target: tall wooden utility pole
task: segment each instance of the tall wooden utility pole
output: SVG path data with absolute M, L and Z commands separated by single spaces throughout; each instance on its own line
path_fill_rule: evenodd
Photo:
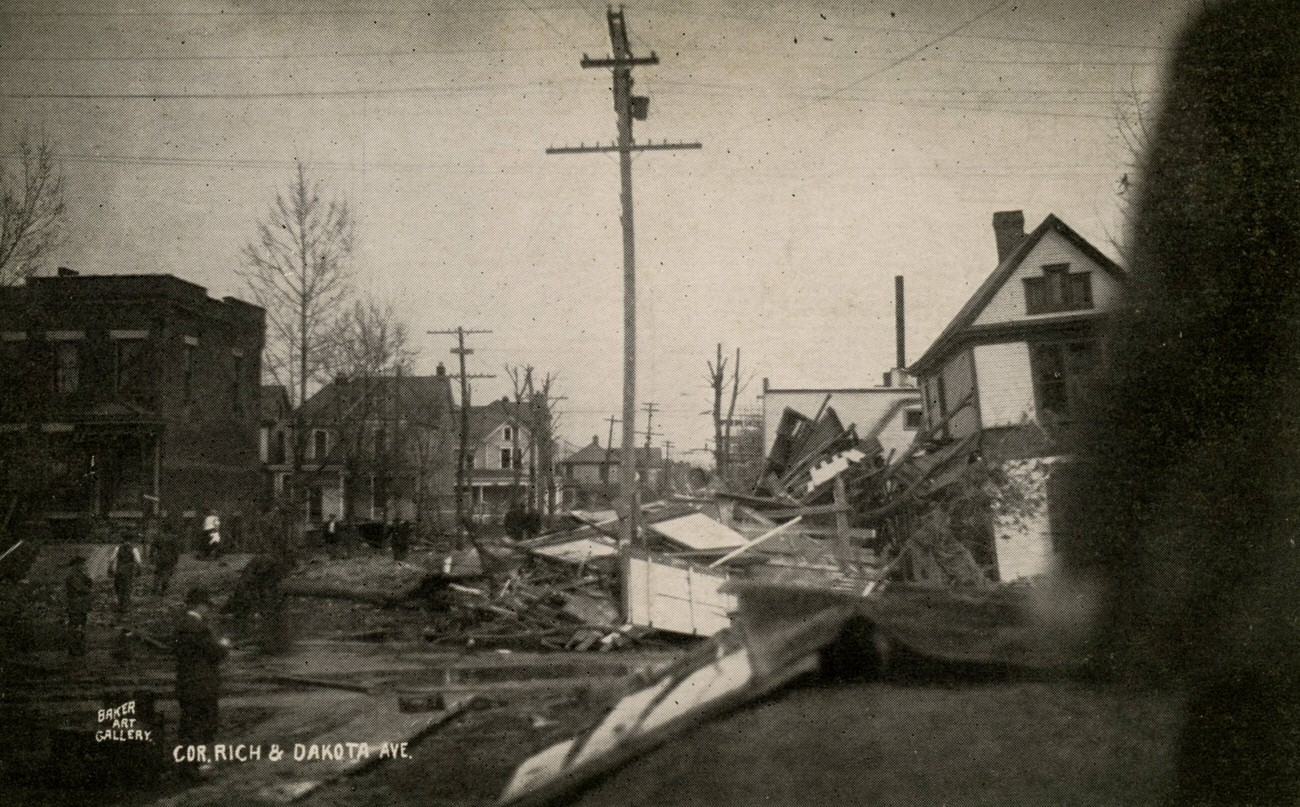
M 635 476 L 635 325 L 636 315 L 635 292 L 635 260 L 631 174 L 631 153 L 637 151 L 703 148 L 700 143 L 635 143 L 633 139 L 633 119 L 644 120 L 648 117 L 649 97 L 632 95 L 632 67 L 659 64 L 654 51 L 647 57 L 633 57 L 629 43 L 623 10 L 610 7 L 606 13 L 613 56 L 603 59 L 592 59 L 584 54 L 580 64 L 584 68 L 612 68 L 614 105 L 617 116 L 618 143 L 609 145 L 547 148 L 547 154 L 568 154 L 602 152 L 619 152 L 620 166 L 624 268 L 624 369 L 620 498 L 627 515 L 624 519 L 619 542 L 620 550 L 631 547 L 636 531 L 639 506 Z
M 458 339 L 458 346 L 450 350 L 459 357 L 461 395 L 460 418 L 460 436 L 457 466 L 455 498 L 456 504 L 456 534 L 455 548 L 459 550 L 463 545 L 462 539 L 464 535 L 464 490 L 472 484 L 472 466 L 469 462 L 468 453 L 470 394 L 469 379 L 474 378 L 495 378 L 493 374 L 482 374 L 468 375 L 466 369 L 466 356 L 472 354 L 474 350 L 465 347 L 465 335 L 470 334 L 490 334 L 491 330 L 471 330 L 459 326 L 453 330 L 427 331 L 432 335 L 455 335 Z

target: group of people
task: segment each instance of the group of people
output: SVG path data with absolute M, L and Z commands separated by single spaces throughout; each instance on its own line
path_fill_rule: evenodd
M 232 644 L 215 629 L 210 595 L 204 587 L 196 586 L 187 591 L 172 635 L 176 669 L 176 695 L 180 710 L 177 741 L 182 745 L 211 744 L 214 740 L 219 724 L 220 667 Z M 86 655 L 88 617 L 93 608 L 94 584 L 83 555 L 71 559 L 65 579 L 69 655 L 76 660 Z M 145 564 L 140 549 L 125 536 L 114 548 L 107 571 L 116 595 L 116 615 L 120 624 L 129 614 L 131 595 Z M 153 591 L 165 594 L 179 559 L 180 549 L 173 533 L 160 530 L 151 545 L 150 557 L 154 569 Z M 186 772 L 195 773 L 194 767 L 187 767 Z M 212 543 L 219 545 L 219 535 Z M 201 551 L 210 552 L 206 544 Z
M 133 541 L 131 536 L 125 534 L 113 549 L 107 571 L 113 586 L 116 602 L 115 617 L 122 624 L 130 613 L 131 601 L 137 587 L 137 582 L 144 574 L 146 561 L 152 566 L 152 594 L 165 595 L 180 559 L 182 549 L 177 533 L 161 522 L 156 522 L 149 527 L 148 558 L 142 554 L 143 540 Z M 85 629 L 93 603 L 93 584 L 86 567 L 88 562 L 81 555 L 71 559 L 65 581 L 69 655 L 76 657 L 85 654 Z M 220 520 L 214 510 L 209 510 L 203 524 L 203 537 L 199 549 L 200 556 L 212 558 L 219 556 L 221 548 Z
M 340 524 L 335 514 L 331 513 L 321 527 L 321 536 L 327 552 L 333 557 L 350 556 L 355 539 L 356 528 L 352 526 Z M 379 536 L 380 546 L 386 542 L 391 549 L 393 560 L 400 562 L 405 560 L 410 551 L 413 535 L 413 526 L 410 521 L 404 518 L 390 518 L 383 526 L 382 532 Z

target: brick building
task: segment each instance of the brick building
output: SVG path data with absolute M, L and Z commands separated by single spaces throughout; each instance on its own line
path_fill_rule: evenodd
M 228 537 L 235 542 L 256 511 L 262 470 L 259 460 L 260 376 L 266 314 L 261 308 L 233 298 L 211 299 L 202 287 L 169 275 L 83 276 L 61 269 L 57 277 L 30 277 L 24 286 L 0 289 L 0 456 L 7 467 L 0 478 L 5 506 L 23 517 L 47 520 L 56 536 L 85 538 L 97 518 L 126 523 L 150 515 L 159 507 L 175 517 L 197 519 L 211 506 L 222 516 Z

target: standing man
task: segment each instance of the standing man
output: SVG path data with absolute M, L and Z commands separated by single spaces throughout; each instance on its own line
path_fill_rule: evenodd
M 405 519 L 399 519 L 394 526 L 391 537 L 391 549 L 393 559 L 398 562 L 403 562 L 407 556 L 409 549 L 412 531 L 410 522 Z
M 180 709 L 178 740 L 183 745 L 212 744 L 219 725 L 220 667 L 230 647 L 229 640 L 217 637 L 211 626 L 211 604 L 206 588 L 194 587 L 187 592 L 185 599 L 186 610 L 178 622 L 174 638 L 174 650 L 176 657 L 176 694 Z M 211 767 L 200 765 L 200 772 Z
M 171 578 L 179 561 L 179 548 L 176 535 L 169 524 L 163 522 L 160 526 L 157 538 L 152 547 L 150 557 L 153 568 L 153 585 L 154 593 L 161 595 L 166 593 Z
M 84 557 L 76 556 L 70 560 L 65 582 L 68 629 L 68 653 L 73 658 L 84 656 L 86 651 L 86 626 L 89 612 L 92 606 L 93 581 L 85 570 L 86 562 Z
M 205 554 L 212 558 L 219 558 L 221 549 L 220 519 L 214 508 L 209 508 L 203 524 L 203 530 L 207 540 L 205 548 Z
M 121 542 L 115 549 L 109 565 L 109 574 L 112 578 L 117 600 L 117 617 L 119 622 L 124 620 L 129 609 L 131 597 L 137 573 L 143 564 L 139 549 L 132 544 L 129 538 L 124 536 Z
M 527 519 L 526 513 L 521 503 L 516 498 L 512 503 L 504 518 L 503 526 L 509 537 L 516 542 L 524 539 Z
M 339 538 L 337 520 L 335 514 L 330 513 L 326 522 L 322 528 L 322 536 L 327 549 L 328 555 L 333 558 L 338 556 L 338 542 Z

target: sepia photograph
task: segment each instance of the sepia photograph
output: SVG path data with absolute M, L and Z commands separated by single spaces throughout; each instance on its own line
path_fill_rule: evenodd
M 0 0 L 0 803 L 38 807 L 460 807 L 1253 806 L 1300 805 L 1300 3 L 1282 0 L 287 0 Z

